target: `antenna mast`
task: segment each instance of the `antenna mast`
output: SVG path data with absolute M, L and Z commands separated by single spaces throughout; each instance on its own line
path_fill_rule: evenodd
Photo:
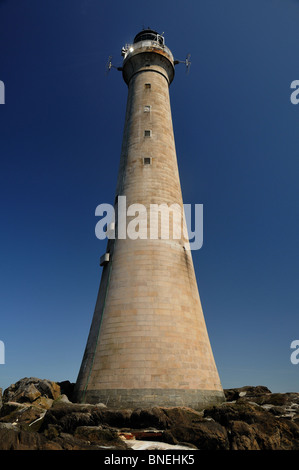
M 190 69 L 191 63 L 190 59 L 191 55 L 192 54 L 188 53 L 185 60 L 184 61 L 176 60 L 174 62 L 175 66 L 176 65 L 180 63 L 181 63 L 185 64 L 186 68 L 186 73 L 188 74 Z

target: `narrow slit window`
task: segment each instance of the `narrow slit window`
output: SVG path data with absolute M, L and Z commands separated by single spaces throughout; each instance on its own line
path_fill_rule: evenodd
M 145 89 L 150 89 L 151 87 L 151 83 L 145 83 Z
M 151 137 L 151 130 L 145 130 L 144 133 L 144 137 Z
M 144 165 L 151 165 L 151 157 L 144 157 L 143 160 Z

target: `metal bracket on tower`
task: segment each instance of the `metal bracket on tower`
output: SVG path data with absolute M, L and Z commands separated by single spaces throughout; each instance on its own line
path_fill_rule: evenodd
M 109 253 L 105 253 L 105 254 L 101 256 L 100 261 L 100 266 L 103 266 L 107 264 L 110 260 L 110 255 Z
M 105 71 L 106 69 L 106 75 L 110 72 L 111 68 L 114 68 L 118 70 L 118 71 L 122 71 L 122 67 L 117 67 L 112 64 L 112 56 L 109 56 L 108 60 L 106 64 Z
M 191 63 L 190 59 L 191 55 L 192 54 L 188 53 L 185 60 L 184 61 L 176 60 L 174 61 L 174 65 L 176 65 L 180 63 L 181 63 L 185 64 L 186 68 L 186 73 L 188 74 L 190 69 Z

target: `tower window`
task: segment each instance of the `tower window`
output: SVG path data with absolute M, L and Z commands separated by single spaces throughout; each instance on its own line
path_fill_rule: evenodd
M 151 163 L 151 157 L 144 157 L 143 160 L 144 165 L 150 165 Z
M 151 106 L 149 105 L 145 105 L 144 108 L 144 112 L 150 112 L 151 110 Z
M 150 89 L 151 87 L 151 83 L 145 83 L 145 89 Z
M 144 137 L 151 137 L 151 130 L 145 130 L 144 133 Z

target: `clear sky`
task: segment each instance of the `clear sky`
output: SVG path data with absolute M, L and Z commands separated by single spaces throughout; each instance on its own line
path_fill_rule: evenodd
M 190 52 L 192 64 L 188 76 L 182 64 L 176 66 L 176 75 L 170 91 L 177 152 L 184 202 L 204 205 L 204 240 L 202 249 L 192 252 L 206 323 L 223 388 L 263 384 L 274 392 L 299 391 L 299 366 L 291 363 L 291 342 L 299 338 L 299 261 L 298 250 L 299 216 L 299 107 L 290 102 L 290 82 L 299 79 L 299 0 L 279 0 L 122 1 L 78 0 L 0 0 L 0 78 L 5 84 L 5 104 L 0 106 L 0 176 L 1 206 L 0 339 L 5 345 L 5 364 L 0 365 L 0 387 L 5 388 L 23 377 L 33 376 L 57 381 L 76 380 L 89 331 L 101 275 L 99 260 L 107 244 L 95 237 L 95 208 L 102 203 L 113 203 L 121 146 L 127 91 L 120 72 L 113 68 L 106 77 L 105 67 L 109 54 L 115 67 L 121 65 L 121 47 L 130 42 L 141 29 L 149 26 L 164 34 L 166 43 L 177 60 L 183 60 Z

